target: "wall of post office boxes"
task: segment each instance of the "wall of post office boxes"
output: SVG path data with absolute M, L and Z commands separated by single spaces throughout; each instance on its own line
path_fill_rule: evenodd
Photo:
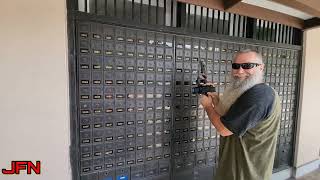
M 204 60 L 207 65 L 209 81 L 215 82 L 218 92 L 222 93 L 229 81 L 228 76 L 231 70 L 232 55 L 241 49 L 251 48 L 260 51 L 263 55 L 266 69 L 265 74 L 266 82 L 277 90 L 282 100 L 282 115 L 275 169 L 284 166 L 290 166 L 291 159 L 295 117 L 298 68 L 298 64 L 300 50 L 258 46 L 253 44 L 248 44 L 178 35 L 127 28 L 103 24 L 79 21 L 76 26 L 77 68 L 77 87 L 78 95 L 77 99 L 78 113 L 78 162 L 73 166 L 79 166 L 79 176 L 81 180 L 96 180 L 159 179 L 163 180 L 172 179 L 176 180 L 207 179 L 212 178 L 218 163 L 219 136 L 202 108 L 198 105 L 198 96 L 191 94 L 191 87 L 194 86 L 199 72 L 199 60 Z

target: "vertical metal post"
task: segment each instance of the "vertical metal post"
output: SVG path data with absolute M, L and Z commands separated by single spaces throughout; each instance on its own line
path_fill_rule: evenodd
M 289 39 L 290 37 L 289 44 L 293 44 L 293 27 L 290 27 L 290 35 Z
M 239 24 L 238 26 L 239 22 L 239 15 L 234 14 L 234 29 L 233 27 L 234 34 L 233 32 L 234 36 L 238 37 L 238 30 Z
M 105 16 L 109 15 L 107 13 L 108 4 L 107 6 L 108 3 L 108 0 L 105 0 L 105 14 L 104 12 Z
M 143 5 L 143 1 L 141 0 L 140 1 L 140 11 L 139 12 L 140 16 L 139 20 L 140 18 L 140 23 L 142 23 L 142 16 L 143 18 L 142 14 L 143 8 L 142 10 Z
M 263 40 L 267 41 L 268 39 L 268 24 L 269 22 L 268 21 L 264 21 L 264 31 L 263 38 L 264 36 Z
M 261 40 L 265 40 L 266 36 L 265 38 L 266 30 L 266 20 L 262 20 L 261 27 L 262 31 L 260 32 L 262 32 L 261 36 Z
M 206 23 L 205 21 L 206 26 L 205 31 L 208 32 L 208 26 L 209 20 L 208 22 L 209 16 L 209 8 L 207 8 L 206 17 Z
M 275 41 L 273 42 L 278 42 L 279 37 L 280 27 L 278 23 L 276 23 L 275 26 L 276 30 L 274 31 L 276 32 Z
M 177 14 L 180 14 L 180 16 L 177 16 L 177 27 L 185 27 L 186 25 L 186 4 L 178 2 L 177 5 Z
M 287 41 L 287 32 L 288 26 L 285 25 L 284 34 L 283 39 L 283 43 L 285 43 L 286 45 Z
M 114 0 L 114 16 L 117 17 L 117 2 L 118 1 Z
M 134 18 L 134 0 L 132 0 L 131 6 L 132 4 L 131 9 L 132 7 L 131 11 L 132 13 L 131 16 L 133 20 Z
M 202 29 L 202 25 L 203 13 L 203 8 L 201 5 L 200 11 L 201 9 L 200 16 L 200 29 L 199 27 L 201 33 Z
M 207 22 L 207 27 L 206 31 L 209 32 L 213 31 L 212 30 L 212 24 L 213 14 L 213 10 L 208 8 L 208 13 L 207 17 L 208 15 Z
M 215 14 L 216 10 L 212 9 L 212 21 L 211 25 L 212 23 L 211 32 L 215 32 Z
M 94 3 L 94 11 L 93 9 L 94 14 L 97 14 L 98 10 L 97 12 L 97 0 L 94 0 L 93 5 Z
M 151 5 L 151 0 L 149 0 L 148 3 L 148 24 L 150 24 L 150 19 L 151 13 L 150 15 Z
M 158 24 L 159 20 L 158 19 L 159 5 L 159 0 L 156 0 L 156 24 Z
M 163 7 L 164 5 L 163 9 L 164 7 L 163 12 L 163 26 L 166 26 L 166 0 L 163 0 Z
M 194 25 L 193 29 L 195 30 L 196 29 L 196 25 L 197 13 L 197 7 L 199 6 L 195 5 L 194 12 Z
M 287 36 L 286 40 L 287 38 L 286 43 L 289 44 L 290 44 L 290 34 L 291 28 L 292 27 L 288 26 L 287 31 Z
M 244 16 L 243 25 L 242 26 L 243 32 L 243 36 L 242 37 L 246 38 L 246 32 L 247 28 L 246 30 L 247 25 L 246 27 L 247 21 L 247 17 Z
M 176 18 L 176 15 L 174 15 L 174 9 L 173 5 L 174 7 L 174 2 L 173 1 L 175 0 L 171 0 L 171 27 L 175 26 L 174 25 L 173 20 L 175 16 Z
M 87 14 L 88 12 L 88 0 L 85 0 L 84 9 Z
M 186 16 L 187 20 L 186 27 L 189 28 L 190 24 L 190 4 L 187 4 L 187 18 Z
M 274 42 L 275 35 L 276 33 L 275 28 L 275 26 L 276 28 L 275 23 L 272 22 L 271 27 L 271 38 L 270 36 L 271 39 L 269 40 Z
M 220 19 L 221 21 L 221 26 L 220 24 L 221 27 L 221 31 L 222 29 L 221 34 L 224 34 L 225 26 L 226 12 L 221 12 L 223 13 Z
M 259 40 L 260 40 L 261 27 L 261 23 L 260 19 L 257 19 L 257 27 L 256 25 L 257 30 L 257 34 L 256 39 Z
M 123 19 L 125 19 L 127 13 L 126 12 L 126 1 L 128 0 L 123 0 Z
M 239 33 L 239 37 L 243 37 L 243 29 L 242 29 L 244 21 L 243 20 L 244 17 L 243 16 L 239 16 L 239 26 L 238 31 Z
M 267 35 L 267 41 L 270 41 L 272 33 L 272 22 L 270 22 L 268 21 Z
M 218 10 L 217 13 L 218 13 L 217 24 L 217 34 L 221 33 L 220 32 L 219 30 L 220 28 L 220 23 L 221 25 L 220 21 L 221 11 Z

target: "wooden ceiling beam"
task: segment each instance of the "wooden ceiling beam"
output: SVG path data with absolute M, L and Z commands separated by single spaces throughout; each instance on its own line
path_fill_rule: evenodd
M 190 4 L 197 5 L 205 7 L 214 9 L 223 11 L 224 9 L 224 1 L 222 0 L 178 0 L 176 1 Z
M 286 25 L 294 27 L 299 29 L 303 29 L 304 27 L 304 20 L 295 17 L 282 13 L 264 8 L 244 3 L 240 2 L 236 3 L 235 5 L 230 8 L 226 10 L 224 10 L 224 1 L 222 0 L 176 0 L 180 2 L 181 2 L 200 6 L 218 10 L 224 11 L 241 15 L 259 19 L 275 22 Z
M 228 0 L 224 1 L 224 10 L 226 10 L 234 6 L 238 3 L 242 1 L 243 0 Z
M 315 27 L 320 26 L 320 18 L 314 17 L 316 18 L 312 18 L 304 21 L 306 22 L 304 23 L 305 25 L 304 29 L 307 29 Z
M 320 17 L 320 5 L 319 5 L 315 7 L 310 6 L 307 1 L 288 0 L 271 0 L 271 1 L 284 5 L 303 12 L 312 16 Z

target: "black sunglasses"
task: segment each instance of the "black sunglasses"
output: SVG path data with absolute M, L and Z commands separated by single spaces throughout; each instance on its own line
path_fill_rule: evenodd
M 242 64 L 236 63 L 232 63 L 232 69 L 240 69 L 238 68 L 242 67 L 242 69 L 250 69 L 256 66 L 262 65 L 261 64 L 255 63 L 240 63 Z

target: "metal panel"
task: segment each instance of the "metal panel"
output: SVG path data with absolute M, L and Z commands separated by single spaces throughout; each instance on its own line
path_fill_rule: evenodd
M 281 129 L 279 133 L 279 141 L 275 164 L 275 169 L 291 165 L 291 160 L 296 108 L 296 91 L 298 72 L 299 50 L 265 46 L 258 46 L 250 43 L 245 46 L 242 42 L 203 38 L 169 33 L 156 32 L 80 21 L 77 25 L 77 89 L 78 125 L 79 161 L 79 174 L 82 179 L 108 178 L 157 179 L 165 178 L 178 179 L 195 179 L 212 177 L 212 171 L 217 165 L 219 141 L 219 136 L 203 110 L 198 104 L 198 97 L 191 94 L 191 88 L 199 74 L 199 60 L 205 61 L 207 65 L 208 77 L 218 88 L 219 93 L 223 93 L 225 86 L 230 80 L 228 76 L 231 71 L 231 65 L 233 54 L 241 49 L 248 47 L 257 49 L 262 53 L 265 64 L 265 82 L 277 90 L 282 99 Z M 223 23 L 225 28 L 229 28 L 228 23 L 221 19 L 217 19 L 217 24 Z M 243 27 L 237 25 L 237 36 L 244 31 Z M 205 23 L 209 21 L 201 19 L 201 31 Z M 226 29 L 219 29 L 226 34 Z M 202 15 L 207 13 L 203 10 Z M 263 33 L 268 35 L 267 31 Z

